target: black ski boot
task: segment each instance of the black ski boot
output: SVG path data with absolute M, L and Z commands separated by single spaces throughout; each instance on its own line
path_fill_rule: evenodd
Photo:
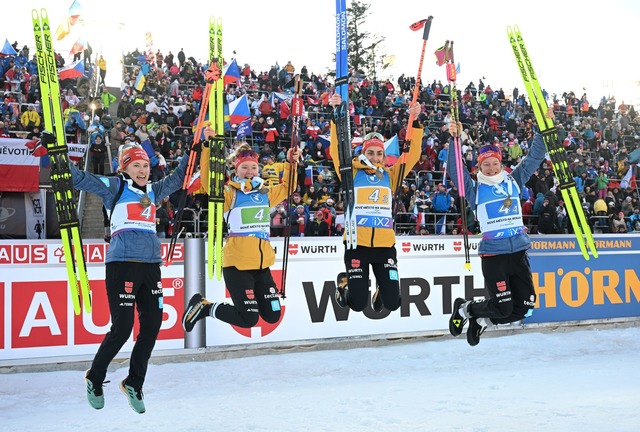
M 460 308 L 466 303 L 466 299 L 458 298 L 454 301 L 453 310 L 449 320 L 449 330 L 452 336 L 457 337 L 462 333 L 464 326 L 467 322 L 467 318 L 460 314 Z
M 487 327 L 484 323 L 487 318 L 470 318 L 469 322 L 469 326 L 467 332 L 467 341 L 470 346 L 476 346 L 480 341 L 480 336 L 483 334 Z
M 183 328 L 186 332 L 190 332 L 198 321 L 209 316 L 210 311 L 213 306 L 213 303 L 209 301 L 200 294 L 196 293 L 191 298 L 186 309 L 183 314 L 182 319 Z

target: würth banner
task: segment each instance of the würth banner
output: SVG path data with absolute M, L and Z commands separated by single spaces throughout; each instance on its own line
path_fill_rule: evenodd
M 40 156 L 46 155 L 46 150 L 40 145 L 38 141 L 20 139 L 0 138 L 0 192 L 39 192 L 39 184 Z

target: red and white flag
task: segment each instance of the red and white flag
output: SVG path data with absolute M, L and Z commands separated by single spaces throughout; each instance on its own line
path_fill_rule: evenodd
M 0 138 L 0 191 L 5 192 L 39 192 L 40 155 L 36 154 L 39 149 L 33 146 L 33 141 L 21 139 Z
M 630 168 L 629 169 L 626 174 L 621 181 L 620 186 L 623 188 L 631 187 L 635 189 L 636 187 L 636 179 L 634 173 L 636 164 L 631 164 Z
M 192 194 L 202 188 L 202 185 L 200 173 L 199 171 L 192 175 L 188 187 L 188 193 Z

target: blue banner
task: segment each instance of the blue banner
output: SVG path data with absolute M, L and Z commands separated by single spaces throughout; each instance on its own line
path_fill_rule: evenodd
M 640 237 L 633 235 L 622 236 L 603 235 L 596 236 L 595 243 L 600 257 L 584 260 L 574 237 L 565 236 L 537 236 L 533 241 L 529 254 L 534 285 L 537 293 L 537 304 L 532 316 L 526 319 L 526 323 L 535 323 L 601 319 L 640 316 L 640 278 L 637 262 L 637 252 L 640 248 Z

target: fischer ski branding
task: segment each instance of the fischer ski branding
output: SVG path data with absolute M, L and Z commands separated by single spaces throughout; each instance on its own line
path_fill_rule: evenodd
M 56 212 L 60 228 L 64 257 L 66 265 L 71 296 L 75 314 L 79 315 L 81 311 L 81 301 L 86 314 L 91 312 L 91 295 L 79 226 L 77 210 L 70 168 L 70 163 L 65 137 L 64 125 L 60 101 L 60 91 L 48 16 L 45 9 L 31 11 L 36 49 L 38 72 L 41 91 L 43 116 L 45 131 L 42 140 L 46 145 L 51 162 L 51 182 L 56 204 Z

